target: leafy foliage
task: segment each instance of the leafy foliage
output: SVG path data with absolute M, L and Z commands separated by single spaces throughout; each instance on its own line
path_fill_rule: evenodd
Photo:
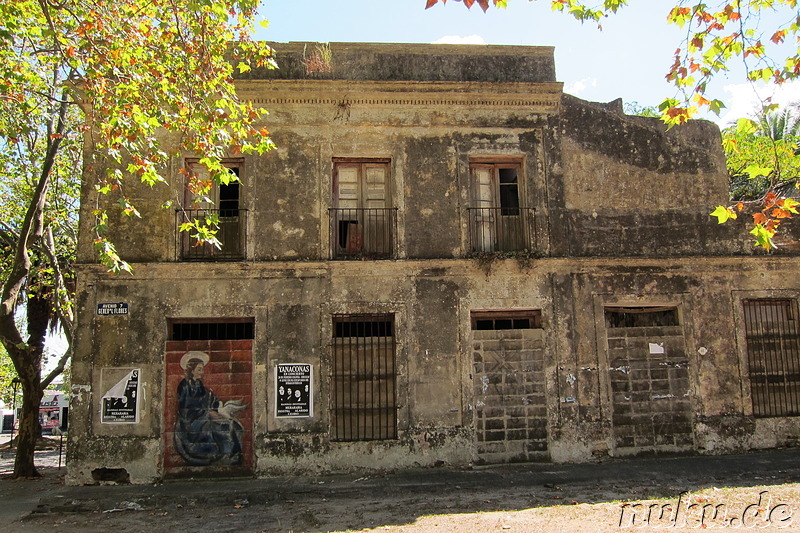
M 190 189 L 202 197 L 214 181 L 222 183 L 235 179 L 221 164 L 221 158 L 241 153 L 264 152 L 272 147 L 268 132 L 255 126 L 264 111 L 238 99 L 231 79 L 236 70 L 273 66 L 270 47 L 249 40 L 259 0 L 114 0 L 16 0 L 0 3 L 0 253 L 0 340 L 22 382 L 22 418 L 14 476 L 36 476 L 33 460 L 38 407 L 43 388 L 64 370 L 69 350 L 48 377 L 41 377 L 45 332 L 58 324 L 72 340 L 73 272 L 78 195 L 82 166 L 99 195 L 107 195 L 126 217 L 141 216 L 128 191 L 130 183 L 139 182 L 154 186 L 167 180 L 163 173 L 171 157 L 184 153 L 197 154 L 210 173 L 211 181 L 189 181 Z M 113 272 L 130 269 L 104 235 L 109 220 L 105 206 L 95 209 L 95 246 L 102 262 Z M 28 317 L 23 327 L 16 319 L 21 310 Z M 214 232 L 201 226 L 195 234 Z
M 666 16 L 667 21 L 685 30 L 685 38 L 675 51 L 674 60 L 665 77 L 678 89 L 675 97 L 665 99 L 660 106 L 663 120 L 670 125 L 682 124 L 703 108 L 719 113 L 726 105 L 706 92 L 713 77 L 729 70 L 733 59 L 741 60 L 745 67 L 747 80 L 780 83 L 800 77 L 800 11 L 797 0 L 731 0 L 717 2 L 716 7 L 696 0 L 675 0 L 675 5 Z M 549 0 L 553 11 L 567 13 L 580 21 L 595 22 L 600 28 L 603 19 L 627 5 L 630 0 L 603 0 L 601 5 L 592 8 L 584 0 Z M 506 7 L 506 0 L 456 0 L 461 1 L 469 8 L 477 2 L 485 12 L 491 6 Z M 763 15 L 773 13 L 784 23 L 768 28 L 762 27 Z M 427 0 L 426 9 L 436 4 L 441 0 Z
M 628 103 L 625 103 L 623 107 L 626 114 L 631 115 L 639 116 L 656 118 L 661 116 L 661 115 L 657 107 L 640 105 L 638 102 L 632 102 Z
M 721 223 L 734 218 L 748 206 L 758 206 L 753 218 L 754 229 L 750 232 L 756 237 L 756 244 L 768 250 L 775 246 L 773 239 L 779 228 L 782 220 L 797 214 L 798 202 L 790 197 L 800 181 L 800 159 L 798 155 L 799 127 L 796 105 L 777 112 L 764 111 L 753 119 L 740 119 L 735 126 L 726 129 L 723 133 L 723 141 L 731 184 L 731 194 L 736 203 L 731 206 L 718 206 L 711 214 Z
M 236 153 L 263 152 L 273 147 L 267 131 L 254 126 L 263 111 L 239 100 L 232 85 L 233 68 L 272 67 L 271 50 L 264 44 L 248 40 L 258 0 L 193 0 L 178 5 L 172 0 L 124 0 L 112 2 L 65 0 L 59 3 L 19 0 L 0 6 L 0 97 L 22 112 L 34 109 L 33 95 L 49 92 L 54 85 L 68 80 L 61 98 L 84 106 L 90 124 L 88 168 L 107 169 L 106 175 L 95 185 L 102 194 L 114 193 L 123 215 L 138 218 L 138 210 L 126 193 L 125 183 L 133 178 L 153 186 L 164 181 L 163 169 L 170 156 L 182 151 L 201 154 L 203 162 L 217 181 L 226 173 L 219 160 Z M 105 211 L 98 208 L 95 245 L 102 261 L 114 271 L 129 269 L 103 235 L 108 223 Z M 179 133 L 179 141 L 168 152 L 160 143 L 165 131 Z M 3 137 L 15 137 L 16 131 L 2 131 Z M 20 129 L 30 128 L 26 121 Z
M 12 380 L 16 377 L 16 373 L 14 369 L 13 364 L 5 349 L 0 344 L 0 400 L 6 404 L 7 408 L 11 408 L 13 401 L 13 389 Z

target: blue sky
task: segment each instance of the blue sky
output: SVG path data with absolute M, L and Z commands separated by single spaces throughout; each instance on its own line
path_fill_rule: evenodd
M 490 44 L 555 46 L 557 79 L 565 83 L 565 92 L 593 101 L 609 101 L 621 97 L 626 102 L 637 102 L 641 105 L 658 105 L 664 98 L 674 96 L 676 91 L 663 79 L 683 36 L 681 30 L 666 23 L 666 15 L 677 0 L 635 0 L 616 15 L 605 19 L 602 32 L 593 24 L 581 24 L 567 15 L 551 12 L 549 0 L 512 0 L 507 9 L 491 9 L 484 14 L 477 5 L 468 11 L 461 3 L 452 1 L 424 10 L 425 0 L 265 0 L 260 13 L 270 22 L 269 28 L 258 30 L 256 38 L 270 41 L 367 42 L 429 43 L 438 42 L 474 42 Z M 752 91 L 738 71 L 729 76 L 720 76 L 712 87 L 713 95 L 726 101 L 729 107 L 717 121 L 723 123 L 748 114 L 755 104 Z M 800 84 L 793 84 L 780 90 L 776 97 L 778 101 L 800 100 Z

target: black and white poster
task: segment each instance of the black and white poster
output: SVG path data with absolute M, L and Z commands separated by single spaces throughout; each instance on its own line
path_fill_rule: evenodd
M 138 423 L 138 407 L 139 383 L 140 369 L 132 370 L 103 396 L 101 402 L 101 422 L 113 424 Z
M 296 418 L 313 416 L 312 401 L 312 364 L 277 364 L 275 373 L 276 417 L 281 418 Z

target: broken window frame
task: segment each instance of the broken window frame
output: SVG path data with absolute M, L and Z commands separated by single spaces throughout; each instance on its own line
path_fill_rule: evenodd
M 332 205 L 330 211 L 330 241 L 331 257 L 335 259 L 368 258 L 380 259 L 393 257 L 396 232 L 396 215 L 397 209 L 392 206 L 392 191 L 391 158 L 333 158 Z M 350 198 L 344 198 L 342 170 L 355 170 L 355 185 L 349 193 Z M 376 196 L 377 187 L 370 182 L 372 170 L 382 169 L 382 195 Z M 380 202 L 383 206 L 375 207 L 373 202 Z
M 211 202 L 195 202 L 195 197 L 188 187 L 191 177 L 203 173 L 205 178 L 210 179 L 209 173 L 198 159 L 187 159 L 184 166 L 188 172 L 184 185 L 184 208 L 177 211 L 177 226 L 187 221 L 217 215 L 219 222 L 216 235 L 220 243 L 220 249 L 209 243 L 199 245 L 189 232 L 178 232 L 180 260 L 237 260 L 245 258 L 247 210 L 242 208 L 242 189 L 243 159 L 226 159 L 221 162 L 240 180 L 227 184 L 213 184 L 208 197 Z
M 469 170 L 471 206 L 467 209 L 469 218 L 470 246 L 472 252 L 503 252 L 531 250 L 535 247 L 531 237 L 535 237 L 535 210 L 526 206 L 526 183 L 523 157 L 489 157 L 471 158 L 469 162 Z M 508 171 L 514 171 L 514 177 L 508 176 Z

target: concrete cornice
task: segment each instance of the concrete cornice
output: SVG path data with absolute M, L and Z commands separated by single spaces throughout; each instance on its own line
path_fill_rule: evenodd
M 239 96 L 258 105 L 339 105 L 394 106 L 444 106 L 534 108 L 553 112 L 558 109 L 563 87 L 562 82 L 532 83 L 450 82 L 369 82 L 330 80 L 238 80 L 236 84 Z

